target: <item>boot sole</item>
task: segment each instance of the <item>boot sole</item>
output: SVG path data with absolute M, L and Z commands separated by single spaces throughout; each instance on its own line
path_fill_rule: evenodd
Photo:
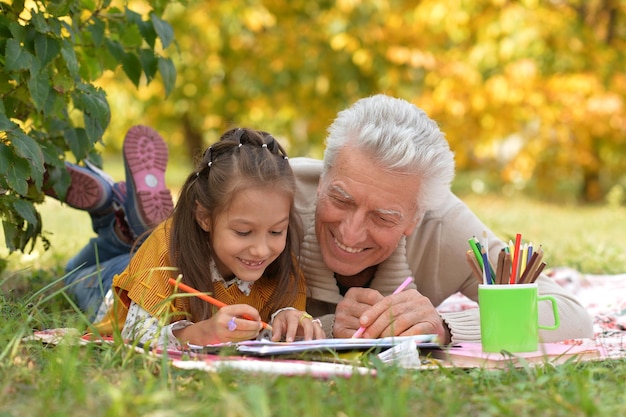
M 164 175 L 167 167 L 168 155 L 168 148 L 162 137 L 150 127 L 138 125 L 130 128 L 124 140 L 123 151 L 125 163 L 127 192 L 127 207 L 126 214 L 130 227 L 136 235 L 140 235 L 145 231 L 154 227 L 167 218 L 173 212 L 173 204 L 170 190 L 166 187 Z M 136 207 L 129 207 L 128 203 L 134 204 Z

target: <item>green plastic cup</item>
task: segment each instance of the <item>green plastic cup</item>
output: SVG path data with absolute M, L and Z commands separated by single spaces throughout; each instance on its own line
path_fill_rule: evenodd
M 538 296 L 537 283 L 532 284 L 479 285 L 478 295 L 480 316 L 482 347 L 483 352 L 497 352 L 506 351 L 511 353 L 520 352 L 532 352 L 538 349 L 538 329 L 553 330 L 558 328 L 560 324 L 556 299 L 551 296 Z M 538 301 L 551 301 L 554 318 L 554 326 L 543 326 L 538 323 Z

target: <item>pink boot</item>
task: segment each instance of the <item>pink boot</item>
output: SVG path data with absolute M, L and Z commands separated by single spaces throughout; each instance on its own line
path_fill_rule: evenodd
M 126 135 L 123 146 L 123 151 L 126 176 L 127 197 L 124 207 L 128 224 L 136 237 L 153 228 L 168 217 L 173 212 L 173 203 L 170 190 L 166 187 L 164 174 L 167 167 L 168 155 L 168 148 L 161 136 L 151 128 L 143 125 L 138 125 L 130 128 Z

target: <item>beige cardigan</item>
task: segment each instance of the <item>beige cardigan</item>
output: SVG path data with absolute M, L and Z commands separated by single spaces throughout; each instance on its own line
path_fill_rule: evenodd
M 370 287 L 388 296 L 411 274 L 416 280 L 409 288 L 415 288 L 423 295 L 429 298 L 435 307 L 451 295 L 460 292 L 473 300 L 477 300 L 478 282 L 473 276 L 464 256 L 469 248 L 468 239 L 474 236 L 481 236 L 484 230 L 488 231 L 490 258 L 495 259 L 505 244 L 494 235 L 453 192 L 449 192 L 444 201 L 438 209 L 427 212 L 423 220 L 410 237 L 402 239 L 395 252 L 384 262 L 379 265 Z M 307 280 L 307 311 L 323 320 L 327 335 L 331 335 L 336 305 L 342 299 L 332 271 L 328 269 L 322 260 L 315 232 L 314 218 L 317 186 L 322 166 L 321 161 L 307 158 L 291 158 L 290 162 L 297 178 L 296 209 L 303 219 L 304 235 L 300 263 Z M 540 295 L 552 295 L 557 299 L 561 325 L 556 331 L 540 330 L 540 339 L 546 342 L 576 338 L 593 337 L 592 319 L 578 301 L 563 288 L 543 274 L 537 281 Z M 453 342 L 480 341 L 480 329 L 478 309 L 441 314 L 451 332 Z M 540 324 L 553 325 L 552 310 L 549 302 L 541 302 L 539 308 Z

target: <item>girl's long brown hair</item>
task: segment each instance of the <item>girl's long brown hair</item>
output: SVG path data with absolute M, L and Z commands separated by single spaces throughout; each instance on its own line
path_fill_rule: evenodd
M 213 293 L 213 284 L 209 266 L 213 255 L 209 233 L 203 230 L 196 220 L 197 203 L 209 213 L 212 222 L 227 209 L 236 194 L 252 187 L 265 187 L 269 185 L 286 192 L 292 197 L 285 249 L 265 271 L 265 276 L 278 281 L 276 290 L 260 312 L 262 316 L 282 307 L 291 305 L 296 295 L 299 276 L 295 259 L 298 255 L 302 227 L 294 209 L 295 179 L 283 148 L 269 133 L 249 129 L 237 128 L 225 132 L 219 141 L 206 150 L 195 171 L 188 176 L 182 188 L 173 213 L 170 255 L 172 264 L 178 268 L 183 282 L 203 292 Z M 204 301 L 190 297 L 190 320 L 199 321 L 211 317 L 211 307 Z

